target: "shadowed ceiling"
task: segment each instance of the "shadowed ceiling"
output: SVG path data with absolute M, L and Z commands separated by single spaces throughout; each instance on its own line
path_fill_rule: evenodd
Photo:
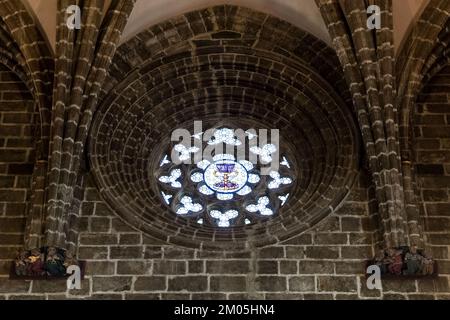
M 291 23 L 299 28 L 312 34 L 330 45 L 330 39 L 324 23 L 314 0 L 138 0 L 122 37 L 122 44 L 140 32 L 155 24 L 159 23 L 174 16 L 205 7 L 221 4 L 229 4 L 243 6 L 273 15 Z M 397 49 L 401 44 L 410 26 L 430 0 L 393 0 L 394 4 L 395 41 Z M 52 48 L 55 46 L 57 0 L 22 0 L 35 15 Z

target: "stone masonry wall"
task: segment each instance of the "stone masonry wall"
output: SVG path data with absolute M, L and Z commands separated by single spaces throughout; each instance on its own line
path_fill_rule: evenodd
M 379 292 L 369 292 L 361 287 L 365 259 L 373 254 L 372 244 L 374 240 L 376 227 L 375 220 L 369 214 L 367 177 L 363 174 L 348 199 L 336 215 L 328 217 L 315 229 L 277 246 L 268 247 L 254 252 L 212 252 L 169 246 L 149 238 L 126 225 L 110 210 L 100 198 L 96 188 L 91 181 L 85 192 L 85 200 L 82 209 L 79 258 L 87 261 L 87 275 L 82 284 L 82 290 L 67 292 L 64 281 L 49 282 L 41 281 L 15 281 L 1 280 L 0 296 L 10 299 L 74 299 L 81 298 L 110 299 L 269 299 L 332 299 L 380 296 Z
M 33 113 L 33 103 L 25 88 L 5 69 L 1 69 L 0 76 L 1 117 L 0 134 L 0 299 L 242 299 L 356 299 L 360 298 L 409 299 L 450 299 L 449 279 L 450 267 L 448 248 L 450 244 L 449 191 L 450 180 L 449 111 L 448 93 L 450 86 L 450 69 L 446 69 L 425 88 L 418 103 L 415 130 L 416 168 L 422 208 L 422 224 L 432 253 L 439 263 L 440 278 L 432 280 L 384 281 L 382 292 L 366 290 L 364 270 L 365 259 L 373 255 L 378 238 L 376 209 L 373 205 L 373 192 L 368 182 L 368 173 L 363 173 L 338 213 L 325 219 L 316 228 L 280 245 L 268 247 L 254 252 L 214 252 L 187 249 L 165 244 L 149 238 L 131 228 L 115 215 L 101 199 L 91 178 L 85 191 L 79 238 L 79 258 L 87 261 L 87 274 L 80 291 L 67 291 L 65 281 L 12 281 L 8 279 L 9 267 L 16 250 L 22 246 L 26 208 L 33 158 L 33 130 L 30 124 Z
M 15 256 L 15 251 L 23 245 L 23 240 L 27 209 L 27 202 L 30 196 L 31 177 L 34 163 L 34 119 L 35 113 L 33 98 L 23 83 L 11 72 L 7 68 L 0 64 L 0 293 L 14 291 L 15 286 L 4 280 L 3 276 L 9 272 L 11 258 Z
M 418 189 L 421 206 L 422 225 L 431 251 L 434 256 L 438 260 L 441 277 L 435 284 L 435 290 L 441 292 L 449 292 L 450 260 L 450 139 L 450 67 L 446 67 L 430 81 L 423 90 L 416 107 L 414 134 L 415 138 L 414 147 Z
M 82 290 L 67 292 L 64 281 L 49 282 L 37 281 L 11 281 L 1 279 L 0 296 L 7 299 L 203 299 L 344 299 L 371 298 L 398 299 L 424 299 L 447 298 L 448 290 L 442 290 L 442 282 L 429 281 L 384 282 L 383 292 L 366 290 L 363 273 L 365 260 L 373 254 L 376 231 L 376 218 L 370 214 L 369 188 L 366 174 L 361 174 L 361 178 L 338 213 L 327 218 L 314 229 L 280 245 L 269 247 L 253 252 L 209 252 L 166 245 L 150 239 L 126 225 L 108 208 L 98 195 L 96 188 L 91 181 L 85 192 L 85 200 L 82 211 L 79 257 L 88 262 L 87 275 L 82 284 Z

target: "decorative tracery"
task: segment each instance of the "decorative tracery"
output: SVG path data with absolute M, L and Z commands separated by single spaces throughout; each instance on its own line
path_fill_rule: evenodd
M 260 146 L 254 146 L 257 135 L 248 131 L 241 137 L 237 137 L 234 130 L 229 128 L 220 128 L 215 130 L 209 139 L 203 137 L 202 148 L 175 144 L 172 149 L 174 153 L 167 152 L 160 157 L 160 168 L 156 176 L 162 200 L 176 216 L 192 219 L 199 224 L 225 228 L 252 224 L 258 219 L 266 219 L 275 215 L 282 206 L 288 201 L 289 191 L 294 185 L 295 174 L 286 155 L 279 157 L 281 151 L 277 145 L 267 143 Z M 205 152 L 208 146 L 227 146 L 226 153 L 216 153 L 209 159 L 204 157 L 196 163 L 191 162 L 200 151 Z M 235 148 L 244 146 L 246 158 L 238 157 L 234 149 L 231 153 L 229 146 Z M 267 175 L 262 175 L 263 167 L 267 168 L 268 164 L 272 168 L 275 161 L 279 162 Z M 175 155 L 183 163 L 178 164 L 170 158 L 169 154 Z M 191 136 L 195 139 L 202 140 L 203 133 Z M 253 144 L 248 143 L 253 139 Z

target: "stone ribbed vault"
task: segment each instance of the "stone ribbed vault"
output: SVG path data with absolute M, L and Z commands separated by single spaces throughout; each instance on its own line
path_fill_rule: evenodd
M 337 58 L 331 49 L 319 40 L 281 20 L 246 8 L 231 6 L 219 6 L 188 13 L 152 27 L 121 47 L 113 63 L 107 83 L 112 87 L 95 117 L 89 148 L 91 168 L 101 193 L 113 209 L 130 224 L 152 236 L 171 243 L 204 248 L 233 247 L 237 249 L 274 243 L 296 235 L 309 228 L 334 211 L 349 192 L 358 168 L 358 135 L 352 114 L 348 107 L 348 93 L 343 84 Z M 297 166 L 299 183 L 289 202 L 279 216 L 268 222 L 245 227 L 224 230 L 198 225 L 176 217 L 164 207 L 155 186 L 154 172 L 159 160 L 152 156 L 165 147 L 173 129 L 190 128 L 195 120 L 203 120 L 203 126 L 207 128 L 222 120 L 246 128 L 281 128 L 281 141 L 291 144 Z
M 385 243 L 388 247 L 393 247 L 407 244 L 408 240 L 407 220 L 403 190 L 403 184 L 398 125 L 398 113 L 396 105 L 395 63 L 393 37 L 392 0 L 371 1 L 371 3 L 379 6 L 381 10 L 381 29 L 367 29 L 367 1 L 350 1 L 316 0 L 328 27 L 333 40 L 333 44 L 344 70 L 345 76 L 353 98 L 354 110 L 357 115 L 373 180 L 376 187 L 376 194 L 383 231 Z

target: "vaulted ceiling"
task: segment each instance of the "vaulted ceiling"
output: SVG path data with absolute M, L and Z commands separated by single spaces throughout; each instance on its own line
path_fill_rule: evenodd
M 198 9 L 219 4 L 230 4 L 243 6 L 279 17 L 308 32 L 328 43 L 331 43 L 327 30 L 314 0 L 138 0 L 122 37 L 122 43 L 149 27 L 177 15 Z M 394 6 L 395 42 L 396 48 L 400 47 L 410 27 L 418 17 L 429 0 L 393 0 Z M 53 49 L 55 45 L 57 0 L 22 0 L 37 19 L 42 30 Z
M 221 5 L 189 12 L 182 17 L 174 17 L 139 34 L 118 49 L 114 58 L 102 91 L 102 102 L 96 112 L 91 129 L 89 152 L 89 165 L 103 197 L 119 215 L 131 225 L 160 240 L 196 248 L 220 249 L 233 247 L 237 250 L 280 242 L 306 230 L 331 213 L 346 196 L 355 180 L 358 168 L 359 142 L 358 130 L 352 112 L 350 95 L 346 86 L 338 58 L 333 50 L 315 37 L 275 17 L 242 7 Z M 259 219 L 251 215 L 251 224 L 238 226 L 225 232 L 204 221 L 200 226 L 197 220 L 175 215 L 183 195 L 190 197 L 209 210 L 217 204 L 206 198 L 192 185 L 182 189 L 159 184 L 161 175 L 170 175 L 174 169 L 182 170 L 173 162 L 162 168 L 160 162 L 167 152 L 174 127 L 193 131 L 193 122 L 200 119 L 204 129 L 217 127 L 242 128 L 280 128 L 280 151 L 285 149 L 299 180 L 289 192 L 289 201 L 274 219 Z M 244 217 L 244 203 L 252 203 L 253 199 L 236 198 L 236 202 L 227 202 L 223 205 L 240 212 L 240 218 Z M 276 198 L 262 188 L 256 192 L 258 198 L 269 196 L 277 206 Z M 161 199 L 161 191 L 173 197 L 170 209 Z M 192 167 L 183 169 L 184 178 Z

